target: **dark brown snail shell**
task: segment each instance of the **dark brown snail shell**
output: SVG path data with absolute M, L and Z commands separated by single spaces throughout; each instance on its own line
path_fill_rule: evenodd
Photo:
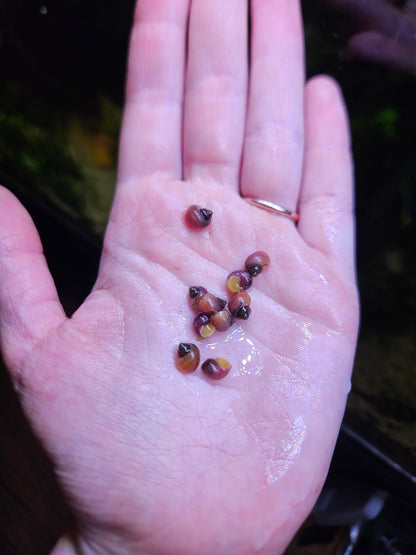
M 200 360 L 200 353 L 198 348 L 196 345 L 187 343 L 180 343 L 178 347 L 176 365 L 179 371 L 183 373 L 189 373 L 194 372 L 197 368 L 199 364 Z
M 185 211 L 185 220 L 188 225 L 193 228 L 202 228 L 206 227 L 210 224 L 212 217 L 213 213 L 210 209 L 202 208 L 196 205 L 192 205 Z
M 210 378 L 214 380 L 219 380 L 225 378 L 231 369 L 231 365 L 226 359 L 218 357 L 214 359 L 208 359 L 203 363 L 201 367 L 204 373 Z
M 219 311 L 224 307 L 226 303 L 223 303 L 223 301 L 211 293 L 206 293 L 199 296 L 195 304 L 195 309 L 199 312 L 206 314 L 209 316 L 214 314 Z
M 233 317 L 228 310 L 225 309 L 218 312 L 211 316 L 210 320 L 213 325 L 217 331 L 226 331 L 232 325 L 233 321 Z
M 206 338 L 211 336 L 215 331 L 215 327 L 211 322 L 209 317 L 205 314 L 201 313 L 196 316 L 194 320 L 193 325 L 195 332 L 201 337 Z
M 233 317 L 246 320 L 249 317 L 251 309 L 250 310 L 251 299 L 249 295 L 246 291 L 240 291 L 232 296 L 228 304 L 228 308 Z
M 189 289 L 189 296 L 191 300 L 191 308 L 197 312 L 200 312 L 197 308 L 198 299 L 208 291 L 202 286 L 191 286 Z
M 245 264 L 245 268 L 248 273 L 253 277 L 255 277 L 260 274 L 263 270 L 267 269 L 270 264 L 270 257 L 266 252 L 262 251 L 257 251 L 252 254 L 246 259 Z
M 247 271 L 241 270 L 236 271 L 232 272 L 227 276 L 226 283 L 227 288 L 233 293 L 248 289 L 252 284 L 252 277 Z
M 194 311 L 198 313 L 203 313 L 208 315 L 212 315 L 221 310 L 227 305 L 226 301 L 218 297 L 213 294 L 208 292 L 204 287 L 200 286 L 191 286 L 189 289 L 189 295 L 191 299 L 191 305 Z

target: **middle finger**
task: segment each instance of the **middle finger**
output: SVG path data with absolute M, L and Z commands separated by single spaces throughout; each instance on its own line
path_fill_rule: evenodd
M 247 0 L 193 0 L 191 9 L 189 27 L 188 62 L 184 114 L 184 180 L 201 180 L 233 185 L 237 191 L 245 118 L 248 64 L 247 44 L 248 24 L 248 11 Z

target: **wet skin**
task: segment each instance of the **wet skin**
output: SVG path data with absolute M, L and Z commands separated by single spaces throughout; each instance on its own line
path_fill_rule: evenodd
M 4 357 L 33 428 L 51 458 L 78 525 L 74 539 L 61 543 L 53 554 L 74 553 L 240 554 L 281 553 L 316 501 L 328 468 L 348 394 L 357 330 L 358 314 L 354 264 L 352 170 L 347 119 L 339 88 L 327 77 L 317 77 L 305 84 L 301 16 L 296 0 L 251 1 L 251 67 L 247 61 L 248 2 L 140 0 L 131 39 L 126 104 L 120 148 L 118 183 L 105 239 L 99 275 L 90 296 L 70 320 L 63 313 L 31 219 L 10 193 L 0 189 L 0 333 Z M 185 376 L 174 365 L 178 343 L 195 341 L 187 289 L 199 283 L 219 297 L 227 297 L 226 278 L 254 251 L 266 251 L 270 257 L 270 268 L 256 277 L 250 292 L 252 312 L 249 319 L 200 343 L 201 359 L 223 357 L 233 366 L 226 378 L 215 383 L 199 371 Z M 241 195 L 266 199 L 300 212 L 299 225 L 245 203 Z M 191 205 L 208 206 L 214 215 L 210 226 L 197 232 L 184 224 L 184 211 Z

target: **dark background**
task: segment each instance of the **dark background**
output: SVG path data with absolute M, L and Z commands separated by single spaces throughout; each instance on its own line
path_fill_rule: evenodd
M 42 236 L 46 255 L 67 313 L 72 313 L 88 293 L 96 274 L 102 237 L 114 187 L 118 136 L 123 98 L 127 44 L 134 2 L 101 0 L 0 0 L 0 181 L 16 193 L 32 214 Z M 319 2 L 304 2 L 308 75 L 330 73 L 341 83 L 350 113 L 356 171 L 357 242 L 358 277 L 362 307 L 362 320 L 352 388 L 343 429 L 330 476 L 341 474 L 376 483 L 398 495 L 404 507 L 414 499 L 416 467 L 416 381 L 415 287 L 416 143 L 415 78 L 395 70 L 343 59 L 343 48 L 355 25 Z M 48 462 L 27 425 L 5 370 L 0 368 L 0 554 L 46 554 L 64 528 L 70 527 L 70 519 Z

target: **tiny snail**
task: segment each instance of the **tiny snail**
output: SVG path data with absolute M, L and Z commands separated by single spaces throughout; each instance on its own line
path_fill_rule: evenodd
M 249 294 L 245 291 L 240 291 L 232 296 L 228 304 L 229 312 L 235 317 L 240 319 L 247 320 L 249 316 L 251 311 L 250 307 L 251 301 Z
M 248 289 L 252 284 L 252 276 L 246 271 L 240 270 L 236 270 L 238 271 L 231 272 L 228 276 L 226 280 L 226 285 L 229 290 L 233 293 Z
M 197 303 L 199 298 L 207 292 L 206 288 L 202 286 L 191 286 L 189 289 L 188 293 L 191 300 L 191 305 L 193 309 L 193 310 L 197 310 Z
M 217 312 L 211 316 L 210 320 L 213 325 L 217 331 L 225 331 L 231 326 L 233 322 L 233 318 L 228 310 L 224 309 Z
M 222 379 L 227 376 L 227 375 L 231 369 L 231 365 L 226 359 L 218 357 L 219 358 L 213 359 L 211 358 L 206 360 L 201 367 L 204 373 L 211 379 L 218 380 Z
M 191 299 L 191 305 L 194 311 L 198 313 L 203 313 L 208 315 L 212 315 L 221 310 L 227 305 L 226 301 L 208 292 L 204 287 L 200 286 L 191 286 L 189 289 L 189 295 Z
M 220 299 L 211 293 L 206 293 L 199 296 L 195 304 L 195 309 L 199 312 L 203 313 L 209 316 L 214 314 L 219 311 L 223 309 L 227 302 Z
M 201 313 L 196 316 L 194 320 L 193 325 L 195 331 L 200 337 L 205 338 L 210 337 L 215 331 L 214 325 L 210 321 L 210 317 L 205 314 Z
M 253 277 L 255 277 L 260 274 L 263 270 L 267 269 L 270 264 L 270 258 L 268 254 L 263 251 L 257 251 L 248 257 L 245 262 L 245 268 L 248 273 Z
M 196 205 L 192 205 L 185 211 L 185 220 L 188 225 L 193 228 L 203 228 L 208 226 L 211 220 L 213 213 L 210 209 L 202 208 Z
M 179 371 L 183 373 L 189 373 L 194 372 L 197 368 L 199 364 L 200 360 L 200 354 L 199 350 L 197 346 L 193 344 L 184 343 L 180 343 L 178 347 L 177 354 L 176 365 Z

